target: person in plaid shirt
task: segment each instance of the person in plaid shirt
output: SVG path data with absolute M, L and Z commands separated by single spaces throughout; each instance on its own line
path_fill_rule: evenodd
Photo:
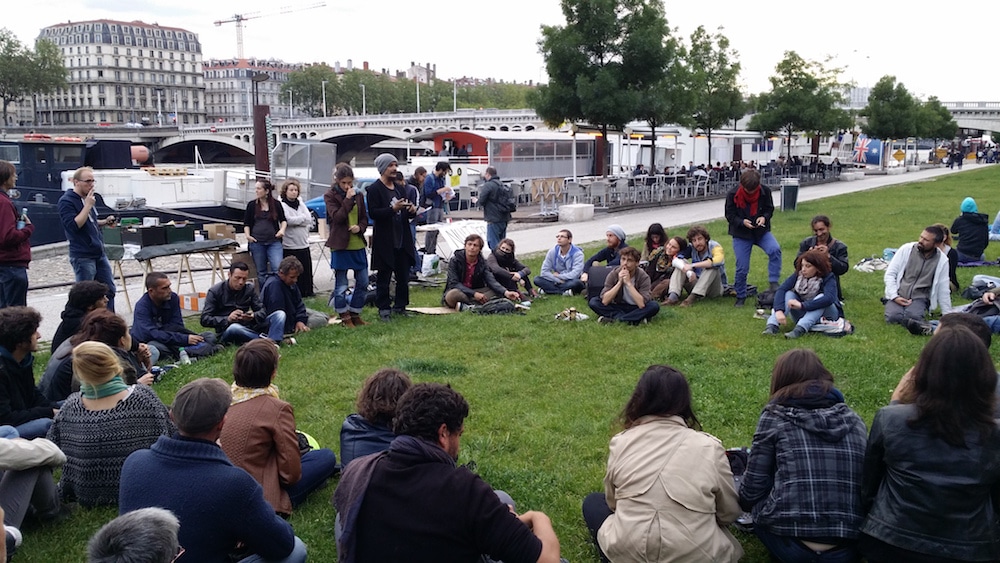
M 863 518 L 860 491 L 867 436 L 865 424 L 859 416 L 845 404 L 843 395 L 834 386 L 833 377 L 812 350 L 794 348 L 777 358 L 772 374 L 771 397 L 761 414 L 753 440 L 748 463 L 739 491 L 740 506 L 753 516 L 755 533 L 776 560 L 784 562 L 799 561 L 858 561 L 858 555 L 855 544 Z

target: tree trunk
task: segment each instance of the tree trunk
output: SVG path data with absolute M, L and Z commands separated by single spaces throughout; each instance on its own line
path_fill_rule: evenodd
M 708 151 L 706 159 L 706 171 L 711 168 L 712 148 L 712 144 L 711 137 L 712 129 L 708 127 L 707 131 Z
M 656 127 L 654 124 L 650 124 L 651 128 L 651 137 L 652 141 L 651 150 L 651 158 L 650 162 L 649 173 L 652 173 L 655 168 L 655 160 L 656 138 Z M 640 146 L 640 154 L 641 152 L 641 144 Z

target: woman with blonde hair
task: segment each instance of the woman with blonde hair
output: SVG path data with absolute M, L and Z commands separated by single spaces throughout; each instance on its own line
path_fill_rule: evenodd
M 117 353 L 105 343 L 86 341 L 77 345 L 73 352 L 73 373 L 80 382 L 80 392 L 70 395 L 58 412 L 47 437 L 59 446 L 67 458 L 59 485 L 60 495 L 67 502 L 75 500 L 84 506 L 117 505 L 121 468 L 127 456 L 136 450 L 148 448 L 158 437 L 171 435 L 175 428 L 169 417 L 167 408 L 149 387 L 141 384 L 127 385 L 122 377 L 123 366 Z
M 313 222 L 312 214 L 303 202 L 300 183 L 297 179 L 289 178 L 282 183 L 280 189 L 281 204 L 286 220 L 286 228 L 282 241 L 283 257 L 295 256 L 303 265 L 303 270 L 297 281 L 298 286 L 303 298 L 314 296 L 312 258 L 308 239 L 310 228 Z

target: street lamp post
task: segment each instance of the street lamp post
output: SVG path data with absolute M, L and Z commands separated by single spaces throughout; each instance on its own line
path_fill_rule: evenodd
M 325 87 L 329 80 L 322 80 L 321 84 L 322 92 L 323 116 L 325 119 L 327 116 L 327 104 Z
M 360 84 L 361 89 L 362 93 L 362 115 L 366 115 L 366 88 L 365 84 Z
M 292 119 L 293 115 L 292 116 L 293 106 L 293 90 L 289 88 L 289 119 Z

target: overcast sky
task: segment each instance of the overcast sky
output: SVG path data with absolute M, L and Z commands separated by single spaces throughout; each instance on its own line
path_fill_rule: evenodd
M 326 6 L 274 16 L 284 6 L 299 7 L 315 4 L 314 0 L 43 0 L 37 2 L 6 0 L 3 24 L 25 42 L 33 42 L 42 27 L 64 22 L 98 19 L 136 20 L 187 29 L 198 34 L 205 59 L 236 57 L 236 24 L 213 25 L 215 21 L 258 11 L 266 17 L 245 21 L 245 52 L 248 57 L 279 58 L 287 62 L 352 62 L 359 68 L 364 60 L 374 69 L 405 70 L 411 62 L 436 64 L 438 77 L 488 77 L 519 82 L 545 80 L 544 63 L 537 46 L 541 25 L 565 25 L 558 0 L 478 0 L 366 1 L 326 0 Z M 934 95 L 943 101 L 1000 101 L 1000 73 L 996 72 L 995 22 L 1000 21 L 1000 3 L 992 1 L 962 4 L 911 2 L 757 2 L 718 0 L 711 2 L 668 2 L 667 21 L 686 40 L 699 24 L 711 31 L 722 26 L 742 65 L 741 84 L 747 94 L 769 90 L 768 78 L 786 50 L 794 50 L 808 60 L 823 60 L 833 55 L 835 66 L 847 67 L 844 78 L 869 87 L 885 74 L 895 75 L 912 93 L 924 98 Z

